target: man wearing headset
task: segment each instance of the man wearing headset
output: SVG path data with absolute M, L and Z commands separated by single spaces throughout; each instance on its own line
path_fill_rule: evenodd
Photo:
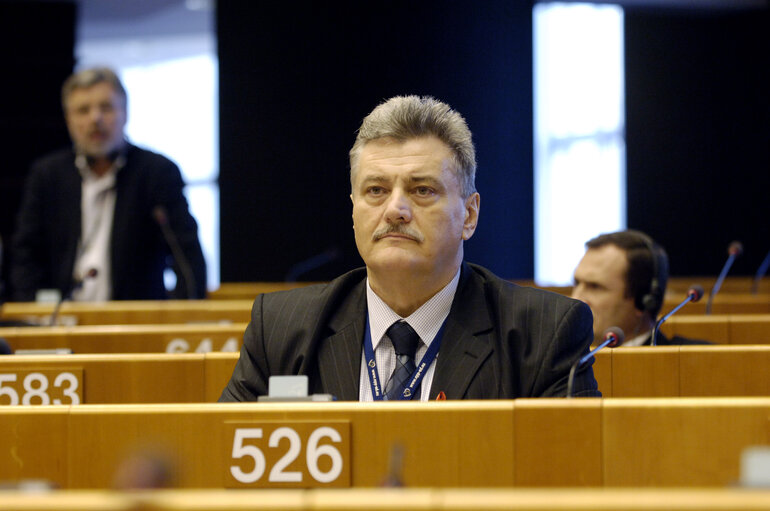
M 650 345 L 652 331 L 663 303 L 668 276 L 668 258 L 664 249 L 643 232 L 632 230 L 625 230 L 597 236 L 586 243 L 586 252 L 574 273 L 574 288 L 571 296 L 588 304 L 592 311 L 595 342 L 601 341 L 600 337 L 607 328 L 614 326 L 622 329 L 626 339 L 622 346 Z M 657 345 L 708 344 L 704 341 L 688 339 L 677 336 L 669 339 L 659 332 L 657 338 Z

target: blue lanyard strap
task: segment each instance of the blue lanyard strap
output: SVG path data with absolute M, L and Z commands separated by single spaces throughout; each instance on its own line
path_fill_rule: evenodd
M 437 355 L 439 350 L 444 329 L 447 320 L 445 320 L 435 337 L 429 346 L 425 354 L 417 365 L 409 380 L 409 385 L 405 387 L 399 398 L 401 400 L 410 400 L 414 394 L 415 389 L 419 387 L 425 374 Z M 366 363 L 373 399 L 379 401 L 384 399 L 384 390 L 381 385 L 376 363 L 370 329 L 369 319 L 367 314 L 364 343 L 364 351 Z

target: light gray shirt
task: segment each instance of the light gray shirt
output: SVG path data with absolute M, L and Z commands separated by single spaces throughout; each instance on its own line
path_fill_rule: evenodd
M 116 175 L 124 163 L 123 157 L 118 157 L 106 174 L 99 176 L 89 168 L 85 156 L 79 154 L 76 158 L 76 164 L 82 176 L 81 195 L 81 236 L 78 244 L 73 274 L 74 281 L 83 281 L 82 287 L 73 291 L 72 296 L 73 301 L 107 301 L 111 299 L 111 263 L 109 255 L 111 234 L 116 197 Z M 96 270 L 96 276 L 83 279 L 91 270 Z
M 381 385 L 385 387 L 396 366 L 396 354 L 392 343 L 385 333 L 394 322 L 403 319 L 415 330 L 421 340 L 416 354 L 415 363 L 418 364 L 435 338 L 448 315 L 459 281 L 460 269 L 449 283 L 407 318 L 401 317 L 388 306 L 372 289 L 367 278 L 367 305 L 370 333 Z M 362 353 L 360 380 L 359 401 L 373 401 L 373 397 L 364 354 Z M 427 369 L 422 381 L 420 398 L 423 402 L 428 400 L 436 364 L 437 357 Z

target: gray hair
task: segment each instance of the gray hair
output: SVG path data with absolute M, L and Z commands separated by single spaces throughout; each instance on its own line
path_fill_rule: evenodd
M 448 105 L 429 96 L 413 96 L 396 96 L 378 105 L 363 121 L 358 131 L 355 142 L 349 153 L 351 187 L 361 152 L 366 143 L 373 140 L 388 137 L 401 141 L 428 135 L 435 136 L 447 145 L 453 152 L 454 171 L 460 184 L 461 197 L 466 198 L 475 192 L 475 177 L 476 167 L 475 150 L 472 140 L 472 135 L 464 118 Z
M 90 87 L 99 83 L 105 82 L 110 84 L 123 99 L 124 107 L 127 107 L 127 96 L 126 91 L 118 76 L 112 69 L 105 67 L 96 67 L 77 72 L 68 77 L 62 87 L 62 107 L 66 111 L 68 99 L 75 89 Z

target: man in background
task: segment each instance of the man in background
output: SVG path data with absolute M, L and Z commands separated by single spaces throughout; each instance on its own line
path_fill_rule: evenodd
M 620 327 L 625 334 L 624 346 L 650 345 L 652 332 L 663 304 L 668 277 L 668 258 L 664 249 L 642 231 L 626 230 L 597 236 L 586 243 L 587 250 L 574 273 L 574 288 L 571 296 L 588 304 L 593 314 L 594 342 L 602 342 L 601 335 L 609 327 Z M 704 341 L 692 340 L 677 336 L 669 339 L 659 332 L 657 338 L 657 345 L 698 344 L 708 344 Z
M 125 137 L 127 94 L 117 75 L 109 68 L 95 68 L 74 73 L 62 86 L 62 106 L 73 147 L 46 156 L 34 163 L 26 182 L 12 245 L 10 279 L 12 300 L 33 301 L 40 289 L 56 289 L 65 297 L 82 301 L 161 299 L 168 298 L 163 279 L 164 270 L 171 265 L 177 276 L 176 290 L 170 295 L 175 298 L 204 298 L 206 294 L 206 269 L 195 223 L 182 192 L 184 184 L 178 167 L 166 157 L 132 145 Z
M 566 395 L 570 366 L 587 352 L 592 339 L 590 310 L 585 304 L 553 293 L 515 286 L 482 267 L 464 261 L 464 243 L 473 236 L 479 216 L 480 196 L 475 187 L 476 158 L 470 130 L 461 114 L 431 97 L 394 97 L 378 106 L 364 119 L 349 155 L 353 228 L 357 247 L 365 265 L 325 284 L 257 296 L 238 363 L 219 401 L 250 401 L 268 393 L 268 382 L 271 375 L 307 375 L 311 394 L 331 394 L 344 401 L 518 398 Z M 590 363 L 576 372 L 575 396 L 600 396 Z

